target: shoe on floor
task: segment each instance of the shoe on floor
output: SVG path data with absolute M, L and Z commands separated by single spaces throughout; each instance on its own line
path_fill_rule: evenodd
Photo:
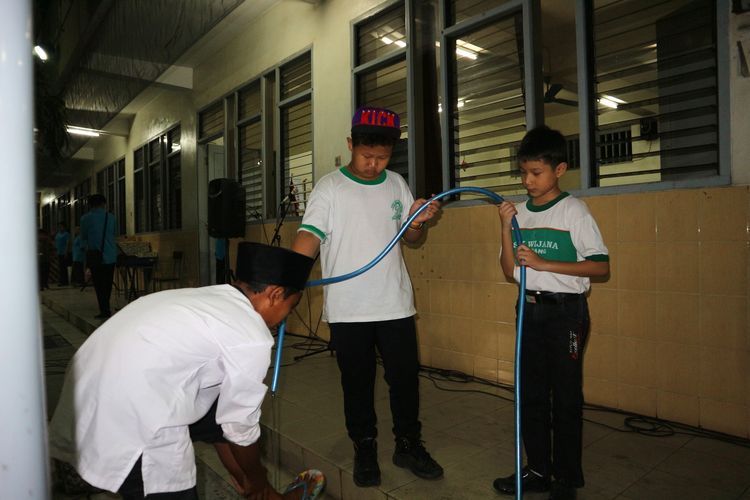
M 549 500 L 576 500 L 577 496 L 577 489 L 573 487 L 567 485 L 558 481 L 552 482 Z
M 431 457 L 424 447 L 422 441 L 418 439 L 402 438 L 396 438 L 396 448 L 393 455 L 393 462 L 396 466 L 408 469 L 417 476 L 423 479 L 438 479 L 442 477 L 444 472 L 442 467 Z
M 362 487 L 378 486 L 381 482 L 381 473 L 377 459 L 377 444 L 375 438 L 367 438 L 353 442 L 355 451 L 353 477 L 354 482 L 357 486 Z
M 542 476 L 525 466 L 522 471 L 522 492 L 545 492 L 550 490 L 550 479 Z M 515 495 L 516 491 L 516 477 L 515 473 L 509 476 L 495 479 L 493 483 L 493 487 L 497 492 L 509 495 Z

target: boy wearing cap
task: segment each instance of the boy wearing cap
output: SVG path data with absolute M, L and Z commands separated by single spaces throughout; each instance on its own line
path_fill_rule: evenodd
M 314 260 L 283 248 L 244 242 L 238 245 L 236 283 L 199 288 L 170 290 L 145 296 L 125 307 L 95 331 L 77 351 L 68 368 L 60 400 L 49 428 L 51 456 L 73 465 L 85 481 L 99 488 L 120 493 L 125 500 L 157 497 L 161 499 L 196 499 L 196 472 L 192 440 L 212 441 L 235 481 L 235 488 L 249 498 L 282 498 L 268 483 L 258 449 L 260 409 L 267 389 L 263 382 L 269 367 L 273 340 L 269 327 L 279 323 L 297 305 Z M 298 498 L 296 492 L 285 498 Z
M 400 248 L 397 244 L 375 267 L 355 278 L 324 287 L 324 316 L 331 329 L 331 346 L 336 352 L 343 390 L 346 427 L 355 449 L 353 480 L 360 487 L 380 485 L 381 476 L 377 458 L 374 388 L 376 367 L 375 350 L 380 352 L 389 389 L 396 448 L 392 458 L 395 465 L 407 468 L 420 478 L 437 479 L 443 475 L 443 470 L 422 445 L 419 413 L 418 374 L 419 368 L 412 287 Z M 320 251 L 323 277 L 339 276 L 358 269 L 370 261 L 391 241 L 408 217 L 427 201 L 423 199 L 414 200 L 407 184 L 398 173 L 386 170 L 394 147 L 401 134 L 398 114 L 386 109 L 365 107 L 357 110 L 352 121 L 351 137 L 347 139 L 351 157 L 349 164 L 321 178 L 313 190 L 292 249 L 313 258 Z M 439 211 L 439 203 L 433 202 L 417 218 L 403 236 L 407 242 L 416 242 L 425 230 L 424 224 Z

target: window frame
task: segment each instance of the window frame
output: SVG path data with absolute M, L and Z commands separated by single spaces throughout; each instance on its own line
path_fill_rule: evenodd
M 579 115 L 580 129 L 580 189 L 570 191 L 574 194 L 597 195 L 658 191 L 672 189 L 695 188 L 731 185 L 731 128 L 730 124 L 729 53 L 729 9 L 720 2 L 716 2 L 716 24 L 717 104 L 717 151 L 719 171 L 718 175 L 685 179 L 611 186 L 594 186 L 593 181 L 597 155 L 596 115 L 597 111 L 594 81 L 593 4 L 592 0 L 576 0 L 575 11 Z
M 183 135 L 180 123 L 175 123 L 147 140 L 133 150 L 134 166 L 133 176 L 134 190 L 134 234 L 177 231 L 182 230 L 182 196 L 180 196 L 180 221 L 172 221 L 169 213 L 168 206 L 172 194 L 168 173 L 168 160 L 182 154 L 182 141 Z M 159 189 L 162 199 L 161 228 L 154 228 L 152 199 L 153 189 L 151 174 L 152 167 L 158 168 L 160 179 Z M 142 173 L 143 192 L 144 194 L 145 228 L 138 228 L 138 221 L 139 211 L 135 194 L 137 190 L 136 175 L 138 171 Z M 180 128 L 180 149 L 168 153 L 167 143 L 170 136 L 177 128 Z M 151 149 L 153 143 L 158 143 L 159 151 L 159 159 L 151 162 Z M 142 168 L 138 169 L 135 163 L 135 156 L 140 151 L 143 155 L 143 163 Z M 180 170 L 183 163 L 180 155 Z M 182 171 L 179 180 L 182 182 Z M 182 185 L 179 192 L 182 193 Z

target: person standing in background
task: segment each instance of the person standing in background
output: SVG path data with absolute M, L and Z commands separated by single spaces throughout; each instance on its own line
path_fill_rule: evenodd
M 58 286 L 69 286 L 68 270 L 68 266 L 70 247 L 70 234 L 68 231 L 66 222 L 59 222 L 57 231 L 55 235 L 55 246 L 57 254 L 58 264 Z
M 72 247 L 72 262 L 71 283 L 74 285 L 82 285 L 85 283 L 84 270 L 85 246 L 80 235 L 80 229 L 77 225 L 74 229 L 74 237 Z
M 111 316 L 110 302 L 117 252 L 115 237 L 117 233 L 117 221 L 114 215 L 106 210 L 106 198 L 100 194 L 94 194 L 89 197 L 89 212 L 81 218 L 80 227 L 80 236 L 87 250 L 86 255 L 86 266 L 90 269 L 99 307 L 99 314 L 94 317 L 98 319 L 105 319 Z

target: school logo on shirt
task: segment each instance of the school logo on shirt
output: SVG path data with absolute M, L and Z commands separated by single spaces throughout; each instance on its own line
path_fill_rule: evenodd
M 403 206 L 400 200 L 395 200 L 391 205 L 393 212 L 392 220 L 400 221 L 402 216 L 403 210 Z

